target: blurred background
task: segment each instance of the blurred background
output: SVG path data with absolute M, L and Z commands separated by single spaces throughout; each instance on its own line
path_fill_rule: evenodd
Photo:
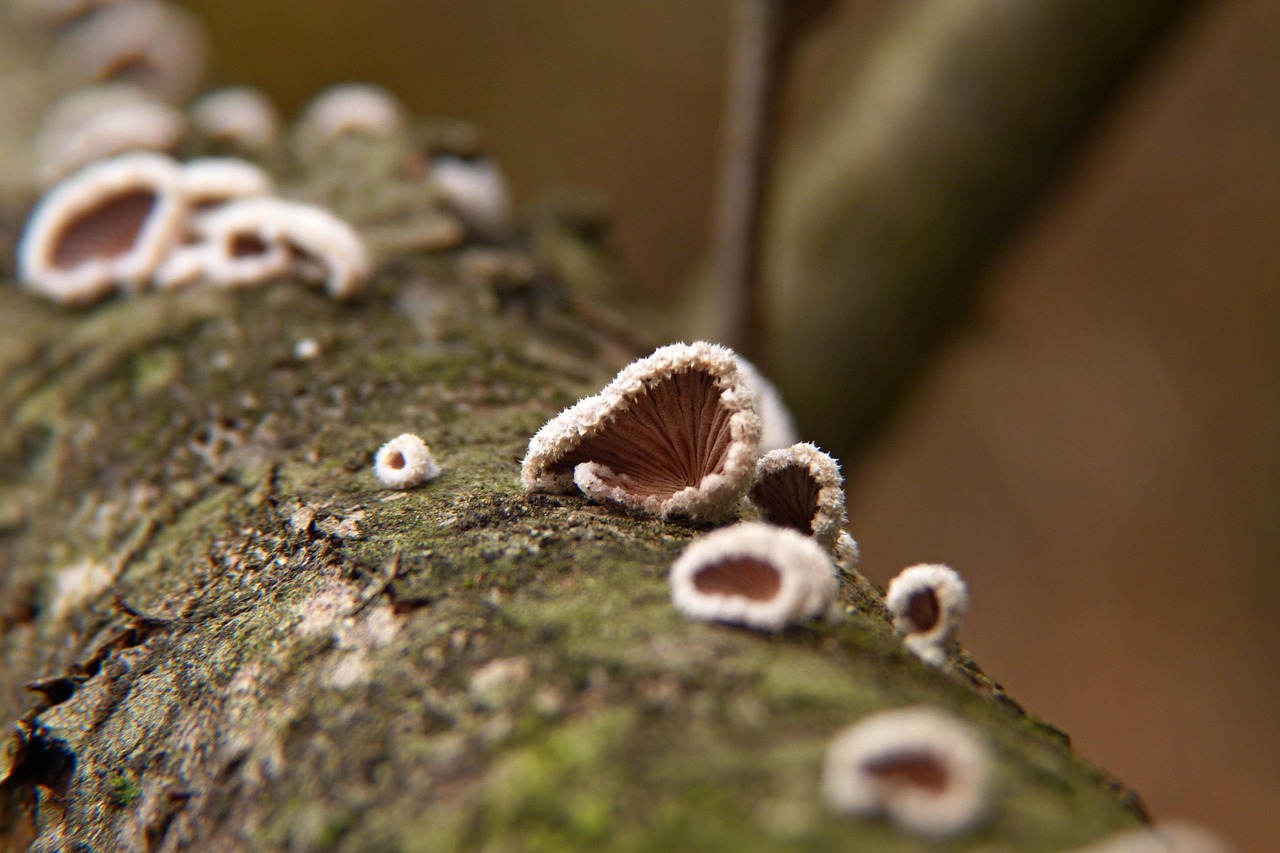
M 912 562 L 950 562 L 969 580 L 974 604 L 961 636 L 980 664 L 1032 711 L 1070 732 L 1084 754 L 1138 790 L 1157 818 L 1185 817 L 1211 825 L 1248 850 L 1271 850 L 1280 831 L 1280 630 L 1280 238 L 1280 5 L 1268 0 L 1192 2 L 1121 86 L 1052 182 L 1036 182 L 1035 200 L 972 269 L 961 270 L 965 321 L 940 339 L 868 431 L 844 432 L 844 397 L 858 388 L 850 371 L 823 373 L 825 353 L 801 353 L 817 382 L 774 373 L 796 404 L 801 430 L 844 458 L 853 533 L 862 545 L 865 573 L 881 584 Z M 252 83 L 293 113 L 326 84 L 350 80 L 380 82 L 418 113 L 459 116 L 477 124 L 511 181 L 518 206 L 564 184 L 599 189 L 613 201 L 615 240 L 632 278 L 630 298 L 651 306 L 684 304 L 655 327 L 655 336 L 701 327 L 684 294 L 705 279 L 733 0 L 473 0 L 424 4 L 407 0 L 261 0 L 251 4 L 188 0 L 211 31 L 215 83 Z M 814 140 L 877 45 L 913 4 L 847 0 L 832 7 L 799 46 L 776 121 L 782 179 L 823 150 Z M 785 228 L 770 228 L 766 242 L 779 257 L 792 249 Z

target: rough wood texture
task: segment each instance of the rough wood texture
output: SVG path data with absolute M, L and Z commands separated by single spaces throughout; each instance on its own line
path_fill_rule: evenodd
M 0 596 L 0 716 L 7 722 L 0 848 L 20 849 L 37 834 L 36 849 L 217 850 L 658 849 L 914 849 L 918 843 L 878 822 L 850 822 L 826 812 L 817 798 L 822 753 L 834 731 L 874 709 L 919 702 L 943 706 L 991 734 L 1000 765 L 995 821 L 957 848 L 1003 843 L 1022 849 L 1059 849 L 1138 822 L 1136 810 L 1053 729 L 1026 715 L 962 656 L 951 676 L 922 665 L 896 639 L 875 592 L 851 577 L 843 580 L 848 619 L 772 635 L 683 621 L 669 604 L 666 573 L 675 555 L 699 530 L 564 498 L 521 494 L 518 461 L 532 432 L 562 407 L 603 385 L 625 357 L 608 334 L 575 317 L 554 287 L 459 275 L 462 253 L 392 253 L 368 299 L 346 306 L 296 282 L 236 294 L 200 289 L 117 300 L 77 313 L 38 302 L 6 279 L 0 287 Z M 445 470 L 441 479 L 405 494 L 382 490 L 370 467 L 380 443 L 407 429 L 424 435 Z M 369 203 L 354 176 L 344 183 L 347 214 Z M 307 337 L 321 344 L 318 358 L 298 360 L 294 344 Z M 395 220 L 412 233 L 416 213 Z

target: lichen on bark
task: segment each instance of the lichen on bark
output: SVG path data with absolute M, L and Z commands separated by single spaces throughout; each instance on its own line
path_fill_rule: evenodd
M 876 821 L 849 821 L 824 810 L 817 795 L 824 747 L 837 729 L 876 709 L 922 702 L 943 707 L 989 733 L 999 766 L 994 819 L 954 846 L 1056 850 L 1138 822 L 1138 811 L 1054 729 L 1027 715 L 957 649 L 950 672 L 922 665 L 896 638 L 875 590 L 853 574 L 842 579 L 847 618 L 770 635 L 685 621 L 671 608 L 665 574 L 681 547 L 705 528 L 638 517 L 576 498 L 522 494 L 518 461 L 531 434 L 559 409 L 600 388 L 629 354 L 613 332 L 586 320 L 549 274 L 515 282 L 477 276 L 470 246 L 431 253 L 405 249 L 433 215 L 400 195 L 392 216 L 378 192 L 402 193 L 379 166 L 364 183 L 349 175 L 299 185 L 402 241 L 386 252 L 371 294 L 345 305 L 293 281 L 246 293 L 201 288 L 122 299 L 76 313 L 40 303 L 7 280 L 0 284 L 0 472 L 0 716 L 7 722 L 0 841 L 42 849 L 217 850 L 916 849 L 920 842 Z M 407 430 L 423 435 L 445 471 L 439 479 L 408 492 L 387 492 L 372 474 L 372 455 L 385 440 Z M 316 357 L 299 357 L 301 339 L 318 343 Z

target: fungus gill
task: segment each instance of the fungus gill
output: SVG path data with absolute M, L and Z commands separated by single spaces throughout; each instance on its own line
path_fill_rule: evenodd
M 765 453 L 757 465 L 756 480 L 750 491 L 751 501 L 760 508 L 767 522 L 796 530 L 812 537 L 825 548 L 834 552 L 839 535 L 847 522 L 843 484 L 838 463 L 830 456 L 808 442 Z

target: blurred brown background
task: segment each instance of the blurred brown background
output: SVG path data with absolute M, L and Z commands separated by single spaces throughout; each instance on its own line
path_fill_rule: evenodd
M 962 636 L 978 660 L 1030 709 L 1069 731 L 1085 754 L 1138 789 L 1158 818 L 1189 817 L 1220 830 L 1247 850 L 1271 850 L 1280 827 L 1280 630 L 1280 234 L 1280 5 L 1266 0 L 1206 2 L 1128 87 L 1057 192 L 986 275 L 976 318 L 904 402 L 878 447 L 848 467 L 853 532 L 862 544 L 866 573 L 881 584 L 910 562 L 945 561 L 967 576 L 975 602 Z M 654 295 L 677 293 L 701 261 L 710 213 L 728 23 L 727 0 L 479 0 L 426 4 L 395 0 L 230 3 L 193 0 L 213 32 L 219 82 L 253 82 L 291 111 L 327 83 L 350 79 L 382 82 L 420 113 L 457 115 L 477 122 L 514 183 L 518 203 L 560 183 L 601 188 L 615 201 L 618 241 L 640 284 Z M 822 109 L 831 69 L 876 33 L 887 3 L 851 0 L 805 47 L 786 107 L 786 127 L 800 127 Z

